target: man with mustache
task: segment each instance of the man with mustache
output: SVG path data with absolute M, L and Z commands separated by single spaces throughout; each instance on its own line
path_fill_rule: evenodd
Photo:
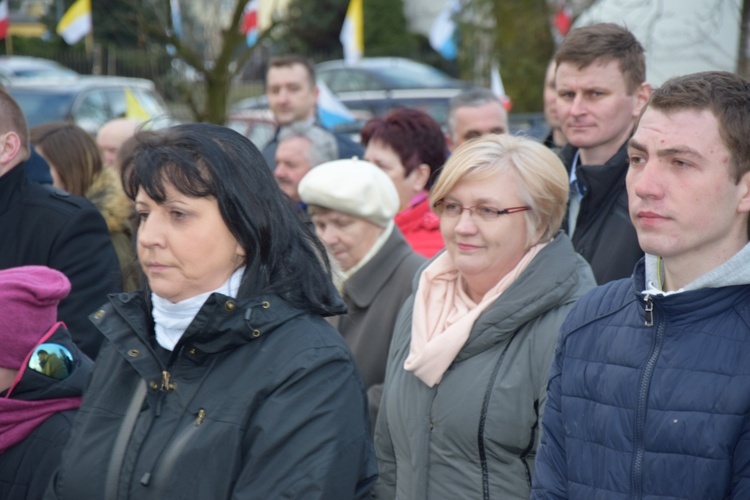
M 542 424 L 542 442 L 537 456 L 532 499 L 593 498 L 750 498 L 750 324 L 750 82 L 727 72 L 704 72 L 671 79 L 654 92 L 627 144 L 629 213 L 645 256 L 636 266 L 632 277 L 602 285 L 580 299 L 563 325 L 548 384 L 548 397 Z
M 301 202 L 297 189 L 300 181 L 312 168 L 320 164 L 338 159 L 335 140 L 331 134 L 321 128 L 301 123 L 295 123 L 281 130 L 278 137 L 278 146 L 275 153 L 275 163 L 274 176 L 280 188 L 297 203 Z

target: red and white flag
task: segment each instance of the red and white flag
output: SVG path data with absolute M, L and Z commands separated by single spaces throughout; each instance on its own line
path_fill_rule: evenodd
M 240 28 L 241 33 L 246 36 L 246 42 L 248 47 L 254 46 L 257 42 L 259 34 L 258 16 L 259 6 L 259 0 L 250 0 L 245 6 Z
M 8 31 L 9 24 L 8 9 L 8 0 L 2 0 L 0 3 L 0 39 L 6 38 Z

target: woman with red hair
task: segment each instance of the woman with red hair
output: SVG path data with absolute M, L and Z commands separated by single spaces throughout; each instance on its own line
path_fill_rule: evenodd
M 429 258 L 433 256 L 445 246 L 439 228 L 439 219 L 431 210 L 428 199 L 428 192 L 445 160 L 447 148 L 443 132 L 439 124 L 427 114 L 419 110 L 406 108 L 397 108 L 383 118 L 374 118 L 367 123 L 361 132 L 362 142 L 366 149 L 365 159 L 383 169 L 393 182 L 398 192 L 400 207 L 394 221 L 414 251 Z

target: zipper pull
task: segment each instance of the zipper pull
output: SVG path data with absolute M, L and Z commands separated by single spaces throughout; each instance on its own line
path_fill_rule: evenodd
M 653 302 L 650 295 L 646 295 L 644 299 L 646 303 L 645 306 L 645 327 L 652 327 L 654 323 L 653 322 Z
M 200 408 L 197 417 L 195 421 L 195 425 L 197 426 L 201 425 L 201 424 L 205 417 L 206 411 L 202 408 Z
M 168 371 L 164 370 L 162 373 L 163 377 L 162 380 L 161 389 L 164 391 L 170 391 L 174 389 L 174 383 L 170 382 L 170 375 Z

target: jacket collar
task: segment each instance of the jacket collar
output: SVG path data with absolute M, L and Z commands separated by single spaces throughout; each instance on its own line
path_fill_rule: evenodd
M 219 293 L 210 295 L 185 332 L 175 350 L 179 349 L 181 345 L 189 345 L 206 354 L 215 354 L 247 343 L 272 333 L 276 328 L 293 318 L 306 313 L 276 295 L 268 295 L 245 300 L 238 300 Z M 91 316 L 92 320 L 103 334 L 120 350 L 126 354 L 131 349 L 141 349 L 152 350 L 153 323 L 143 292 L 110 294 L 109 304 Z
M 23 368 L 23 373 L 18 383 L 14 388 L 12 394 L 13 398 L 23 400 L 46 400 L 60 398 L 81 396 L 89 381 L 93 368 L 93 361 L 86 356 L 73 341 L 68 331 L 61 323 L 49 338 L 44 339 L 43 343 L 57 344 L 68 350 L 72 357 L 72 362 L 69 375 L 65 379 L 59 380 L 36 372 L 32 370 Z
M 655 256 L 646 253 L 644 264 L 644 281 L 643 294 L 658 295 L 668 295 L 706 288 L 719 288 L 727 286 L 744 285 L 750 284 L 750 242 L 727 261 L 689 283 L 679 290 L 668 292 L 660 291 L 661 285 L 658 281 L 658 276 L 662 275 L 663 269 L 657 269 L 664 264 Z
M 25 165 L 22 163 L 7 171 L 4 175 L 0 176 L 0 214 L 5 213 L 22 195 L 25 188 L 24 184 L 30 182 L 26 179 L 25 172 Z
M 723 313 L 727 308 L 736 307 L 738 312 L 750 326 L 750 307 L 746 305 L 750 299 L 750 287 L 740 279 L 724 285 L 715 282 L 710 286 L 695 288 L 672 294 L 659 296 L 649 295 L 658 306 L 660 311 L 668 315 L 672 324 L 686 324 L 693 323 L 702 319 L 716 317 Z M 632 279 L 633 287 L 631 291 L 639 304 L 643 316 L 647 297 L 642 293 L 646 288 L 646 258 L 644 257 L 636 264 Z
M 586 198 L 591 205 L 598 206 L 607 199 L 612 197 L 614 193 L 625 187 L 625 179 L 628 169 L 627 140 L 610 159 L 604 165 L 576 165 L 576 178 L 585 185 L 586 191 Z M 567 144 L 561 153 L 568 173 L 571 169 L 573 158 L 579 149 Z
M 367 264 L 360 269 L 345 282 L 344 289 L 345 296 L 360 308 L 365 308 L 369 306 L 383 287 L 388 283 L 393 273 L 401 263 L 411 252 L 410 248 L 400 231 L 394 226 L 393 231 L 382 247 L 370 260 Z

